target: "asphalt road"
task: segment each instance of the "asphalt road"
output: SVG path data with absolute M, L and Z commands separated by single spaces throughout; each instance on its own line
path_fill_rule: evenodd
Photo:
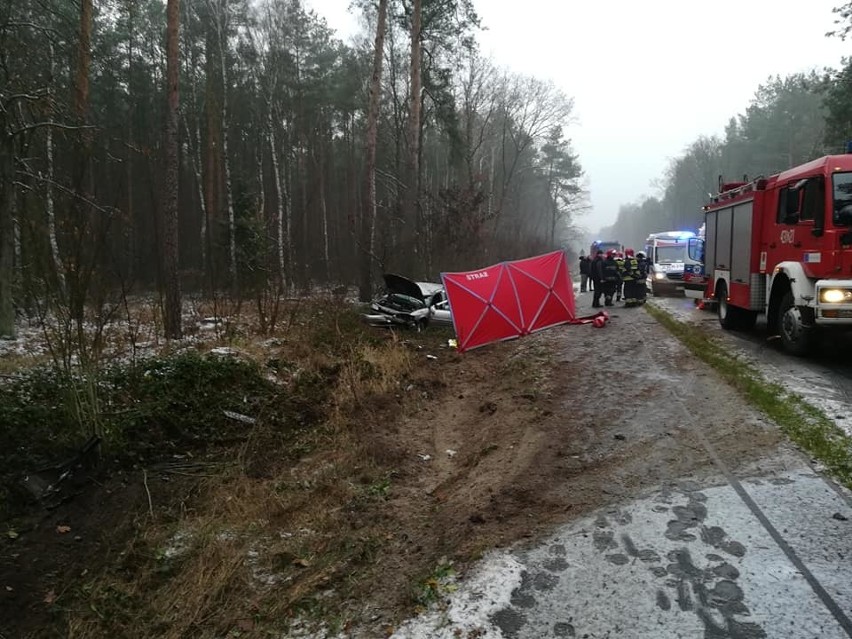
M 629 438 L 646 431 L 648 474 L 657 478 L 667 459 L 654 455 L 668 435 L 667 455 L 705 460 L 701 473 L 685 470 L 682 463 L 670 465 L 677 473 L 646 485 L 559 528 L 544 540 L 489 555 L 464 578 L 447 602 L 402 626 L 393 637 L 409 639 L 501 638 L 512 639 L 581 638 L 852 639 L 852 497 L 812 467 L 808 460 L 743 403 L 642 310 L 614 308 L 610 327 L 585 336 L 593 350 L 613 344 L 601 366 L 615 375 L 641 361 L 642 381 L 655 391 L 652 404 L 623 407 L 624 420 L 634 425 Z M 836 353 L 809 361 L 788 358 L 758 334 L 726 334 L 721 337 L 783 383 L 816 395 L 836 386 L 829 407 L 848 410 L 848 393 L 852 392 L 852 368 Z M 685 319 L 714 329 L 715 317 L 692 309 L 688 299 L 654 301 Z M 760 440 L 759 430 L 775 432 L 777 444 L 743 462 L 728 440 L 741 434 L 743 451 Z M 590 311 L 588 295 L 578 295 L 578 314 Z M 576 345 L 566 342 L 564 357 L 576 360 Z M 566 419 L 570 419 L 571 401 L 566 399 Z M 653 431 L 661 422 L 669 432 Z M 570 381 L 566 380 L 566 397 L 570 397 Z
M 667 311 L 681 321 L 700 326 L 747 359 L 771 381 L 776 381 L 807 399 L 811 403 L 822 409 L 834 422 L 852 436 L 852 334 L 834 333 L 823 335 L 814 353 L 806 358 L 791 356 L 783 352 L 777 339 L 771 339 L 766 330 L 765 322 L 761 317 L 753 330 L 743 332 L 722 330 L 715 312 L 698 310 L 691 299 L 679 297 L 653 298 L 650 302 Z

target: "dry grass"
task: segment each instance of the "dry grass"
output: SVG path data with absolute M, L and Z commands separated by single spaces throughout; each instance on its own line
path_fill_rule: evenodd
M 125 565 L 111 566 L 79 591 L 82 604 L 68 610 L 68 636 L 89 639 L 110 635 L 161 638 L 239 636 L 261 627 L 281 630 L 288 620 L 302 617 L 326 619 L 331 598 L 346 599 L 357 585 L 352 566 L 367 567 L 381 542 L 380 531 L 369 524 L 354 527 L 353 512 L 368 523 L 370 508 L 383 499 L 383 468 L 372 457 L 353 427 L 376 398 L 396 394 L 414 365 L 409 348 L 391 334 L 353 330 L 352 316 L 302 304 L 286 331 L 262 339 L 252 338 L 252 329 L 244 324 L 221 339 L 258 363 L 277 362 L 274 374 L 286 393 L 307 378 L 325 385 L 324 423 L 291 438 L 269 427 L 261 414 L 240 448 L 233 451 L 236 461 L 225 474 L 200 480 L 195 487 L 196 497 L 182 505 L 182 514 L 175 522 L 158 514 L 140 526 L 125 552 Z
M 50 359 L 46 354 L 23 354 L 11 353 L 0 357 L 0 377 L 11 375 L 19 371 L 29 369 L 44 363 Z

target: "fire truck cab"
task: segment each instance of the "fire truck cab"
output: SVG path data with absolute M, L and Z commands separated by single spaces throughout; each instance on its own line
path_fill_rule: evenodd
M 770 334 L 778 334 L 786 351 L 803 356 L 811 351 L 817 330 L 828 328 L 852 329 L 852 154 L 826 156 L 769 177 L 746 182 L 720 183 L 719 193 L 704 207 L 706 228 L 705 271 L 708 279 L 706 295 L 716 302 L 720 324 L 726 329 L 748 329 L 754 326 L 758 313 L 765 313 Z

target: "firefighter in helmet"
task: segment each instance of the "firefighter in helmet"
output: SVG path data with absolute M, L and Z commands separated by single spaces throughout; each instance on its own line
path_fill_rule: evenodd
M 638 269 L 638 261 L 634 254 L 634 250 L 628 247 L 625 251 L 625 257 L 623 261 L 623 269 L 622 273 L 624 302 L 626 307 L 630 307 L 638 305 L 637 292 L 638 280 L 639 276 Z
M 612 250 L 608 250 L 602 264 L 603 276 L 603 292 L 606 306 L 613 306 L 613 299 L 621 282 L 621 276 L 618 264 L 616 260 L 616 252 Z
M 619 251 L 614 251 L 615 255 L 614 255 L 617 266 L 618 264 L 619 276 L 619 281 L 616 288 L 616 302 L 621 301 L 623 294 L 623 284 L 624 268 L 625 264 L 624 259 L 624 255 Z
M 649 263 L 647 257 L 643 251 L 636 252 L 637 269 L 636 290 L 635 288 L 637 304 L 645 304 L 647 293 L 646 281 L 649 269 Z

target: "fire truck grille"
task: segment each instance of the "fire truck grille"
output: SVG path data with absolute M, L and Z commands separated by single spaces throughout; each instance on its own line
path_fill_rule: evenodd
M 671 280 L 679 280 L 677 281 L 683 280 L 683 273 L 667 273 L 667 278 Z

